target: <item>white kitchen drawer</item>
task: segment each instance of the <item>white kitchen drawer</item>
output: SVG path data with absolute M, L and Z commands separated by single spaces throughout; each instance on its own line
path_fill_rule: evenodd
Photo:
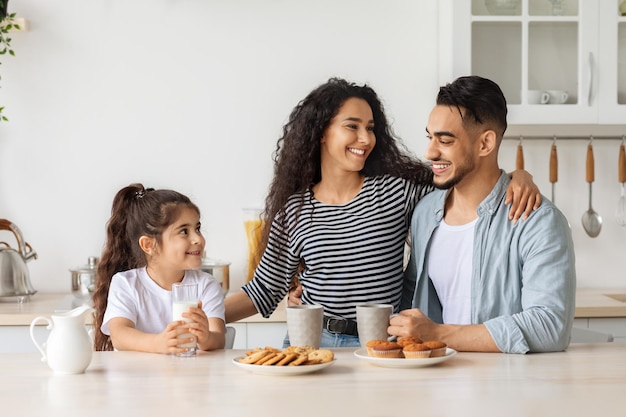
M 0 353 L 13 353 L 38 352 L 30 337 L 29 331 L 29 327 L 25 326 L 0 326 Z M 35 330 L 35 336 L 41 341 L 45 340 L 45 335 L 48 331 L 43 327 L 37 327 Z
M 0 326 L 0 353 L 23 353 L 38 352 L 38 351 L 30 336 L 30 326 Z M 47 326 L 43 325 L 34 327 L 34 334 L 39 344 L 45 343 L 50 334 L 50 330 L 47 330 Z
M 283 346 L 283 341 L 286 335 L 287 329 L 286 323 L 282 322 L 269 322 L 267 323 L 247 323 L 247 348 L 270 346 L 280 348 Z
M 626 318 L 589 318 L 589 329 L 593 330 L 607 333 L 611 333 L 614 335 L 615 341 L 626 341 Z

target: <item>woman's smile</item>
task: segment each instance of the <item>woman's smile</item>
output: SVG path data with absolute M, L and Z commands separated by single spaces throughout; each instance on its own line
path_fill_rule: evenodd
M 365 149 L 349 148 L 348 147 L 348 151 L 354 154 L 364 156 L 366 152 Z

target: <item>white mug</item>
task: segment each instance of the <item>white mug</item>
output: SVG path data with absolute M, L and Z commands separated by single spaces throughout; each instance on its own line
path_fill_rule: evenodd
M 531 104 L 548 104 L 550 101 L 550 95 L 548 92 L 541 90 L 528 90 L 528 103 Z
M 357 325 L 360 343 L 362 347 L 366 347 L 367 342 L 371 340 L 387 340 L 389 336 L 387 332 L 389 325 L 389 319 L 393 312 L 393 306 L 390 304 L 383 304 L 368 303 L 356 306 L 357 318 Z
M 287 306 L 286 311 L 287 327 L 290 345 L 295 346 L 310 346 L 317 349 L 320 348 L 323 323 L 323 306 L 319 305 L 299 305 L 295 306 Z
M 569 96 L 567 92 L 563 90 L 547 90 L 547 92 L 550 96 L 549 104 L 564 104 L 568 101 Z

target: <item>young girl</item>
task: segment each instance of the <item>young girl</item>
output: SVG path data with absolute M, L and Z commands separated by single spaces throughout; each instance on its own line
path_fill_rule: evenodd
M 331 79 L 314 90 L 294 108 L 278 142 L 275 155 L 274 176 L 265 204 L 265 226 L 262 239 L 263 253 L 253 279 L 239 292 L 225 299 L 227 322 L 235 321 L 259 312 L 266 318 L 271 314 L 294 282 L 299 281 L 302 289 L 301 300 L 302 304 L 321 304 L 324 308 L 324 329 L 321 342 L 324 347 L 359 346 L 356 322 L 356 305 L 367 302 L 392 304 L 396 313 L 400 304 L 403 275 L 404 247 L 413 210 L 419 199 L 434 189 L 431 168 L 408 154 L 393 134 L 384 112 L 383 106 L 374 90 L 366 85 L 360 86 L 341 79 Z M 507 192 L 507 200 L 512 200 L 511 216 L 517 219 L 525 210 L 527 215 L 537 205 L 538 190 L 527 177 L 517 182 L 517 174 Z
M 220 284 L 208 274 L 200 270 L 205 242 L 200 230 L 200 213 L 198 207 L 185 196 L 175 191 L 146 189 L 140 184 L 132 184 L 118 191 L 113 201 L 111 217 L 107 224 L 107 239 L 98 268 L 94 298 L 96 322 L 95 350 L 129 350 L 169 354 L 185 354 L 188 349 L 176 347 L 184 343 L 193 342 L 193 338 L 177 339 L 178 334 L 191 333 L 197 340 L 197 347 L 202 350 L 222 349 L 225 344 L 225 331 L 223 294 Z M 198 283 L 200 298 L 197 309 L 192 307 L 183 316 L 193 322 L 172 321 L 172 305 L 171 288 L 173 283 Z

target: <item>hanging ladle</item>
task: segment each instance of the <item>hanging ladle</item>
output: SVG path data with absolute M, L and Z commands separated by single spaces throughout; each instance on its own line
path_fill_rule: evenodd
M 553 139 L 553 143 L 551 149 L 549 165 L 549 179 L 552 187 L 551 194 L 551 200 L 554 205 L 555 201 L 555 184 L 558 179 L 558 163 L 557 154 L 556 139 L 556 135 Z
M 621 184 L 621 196 L 618 203 L 616 214 L 616 219 L 618 224 L 622 226 L 626 226 L 626 198 L 625 194 L 626 172 L 626 154 L 625 147 L 626 135 L 622 136 L 622 140 L 619 151 L 618 166 L 618 179 Z
M 582 225 L 587 234 L 591 237 L 597 237 L 601 231 L 602 223 L 602 217 L 592 209 L 592 184 L 595 178 L 594 160 L 592 144 L 593 140 L 592 136 L 587 148 L 586 167 L 586 179 L 589 184 L 589 207 L 582 217 Z

